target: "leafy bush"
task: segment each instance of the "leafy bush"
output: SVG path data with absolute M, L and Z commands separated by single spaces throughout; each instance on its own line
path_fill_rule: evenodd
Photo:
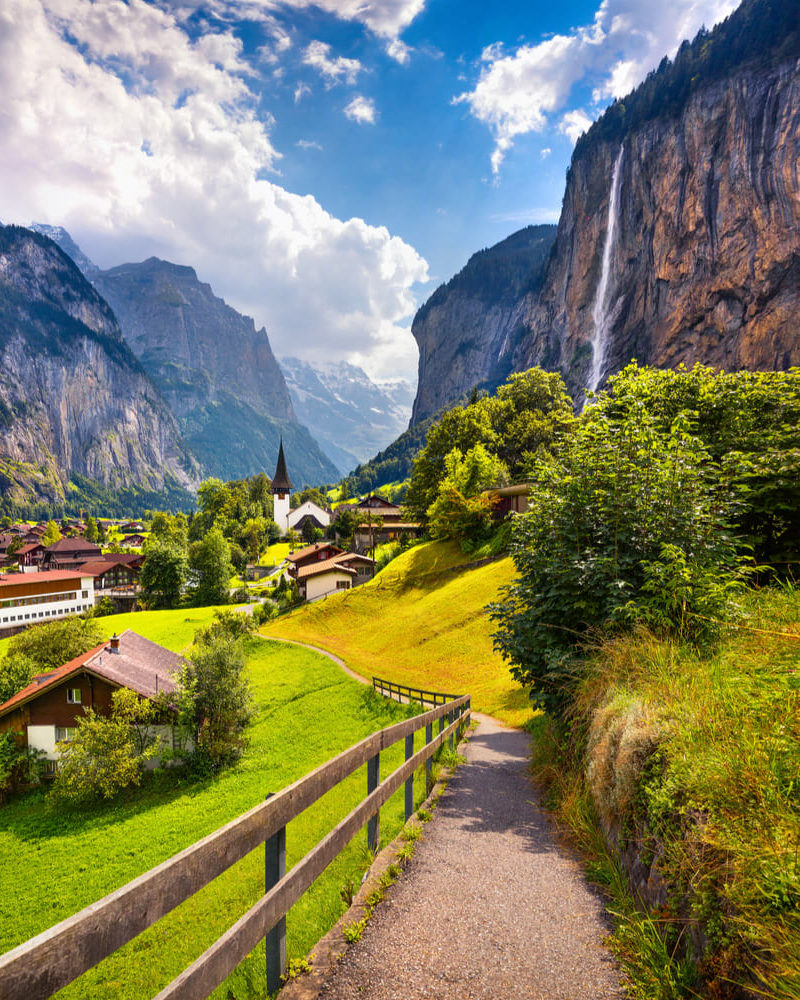
M 90 618 L 86 619 L 74 616 L 55 621 L 34 625 L 10 639 L 6 659 L 22 656 L 32 661 L 36 667 L 35 672 L 43 672 L 55 669 L 63 664 L 100 644 L 103 637 L 99 626 Z
M 590 410 L 554 459 L 541 460 L 535 465 L 530 512 L 514 519 L 511 549 L 520 578 L 508 587 L 507 601 L 491 606 L 491 616 L 498 625 L 494 645 L 512 663 L 511 672 L 522 684 L 531 686 L 534 700 L 558 714 L 562 709 L 580 663 L 580 649 L 593 630 L 644 621 L 698 643 L 706 640 L 716 627 L 709 619 L 725 618 L 741 563 L 727 525 L 733 505 L 725 488 L 705 475 L 710 460 L 702 443 L 689 433 L 686 418 L 678 417 L 668 432 L 662 433 L 645 407 L 637 402 L 623 419 L 613 423 L 599 406 Z
M 35 661 L 30 657 L 22 653 L 8 653 L 0 662 L 0 705 L 8 700 L 28 685 L 39 668 Z
M 445 458 L 445 475 L 439 485 L 436 498 L 427 511 L 431 537 L 446 539 L 450 538 L 472 543 L 484 540 L 491 534 L 493 525 L 492 513 L 497 501 L 496 497 L 483 493 L 490 487 L 501 484 L 507 478 L 507 471 L 502 461 L 479 443 L 464 454 L 456 447 Z
M 4 800 L 8 794 L 16 790 L 23 785 L 39 782 L 39 763 L 42 753 L 25 745 L 23 734 L 9 731 L 0 734 L 0 802 Z
M 198 645 L 207 645 L 219 640 L 235 641 L 246 637 L 254 631 L 255 624 L 252 617 L 248 614 L 225 609 L 215 610 L 211 624 L 197 631 L 194 636 L 194 643 Z
M 145 761 L 157 752 L 157 746 L 151 736 L 149 726 L 153 719 L 153 705 L 130 690 L 123 688 L 112 695 L 112 713 L 110 717 L 99 715 L 93 708 L 84 708 L 85 716 L 76 720 L 75 734 L 70 741 L 57 743 L 60 755 L 58 769 L 51 793 L 56 802 L 78 804 L 99 798 L 111 799 L 127 786 L 139 784 Z

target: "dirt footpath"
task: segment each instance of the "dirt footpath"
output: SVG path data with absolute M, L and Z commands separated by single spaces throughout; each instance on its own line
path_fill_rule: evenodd
M 319 995 L 326 1000 L 556 1000 L 602 1000 L 625 997 L 614 961 L 601 943 L 609 930 L 600 900 L 585 882 L 578 864 L 557 844 L 550 824 L 536 803 L 528 774 L 528 736 L 480 715 L 480 724 L 466 748 L 467 764 L 460 767 L 442 797 L 407 870 L 373 914 L 360 941 L 349 948 Z

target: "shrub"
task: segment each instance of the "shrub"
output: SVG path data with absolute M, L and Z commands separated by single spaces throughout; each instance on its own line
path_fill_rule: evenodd
M 195 732 L 194 765 L 214 770 L 238 761 L 247 743 L 244 731 L 251 718 L 251 696 L 248 682 L 244 674 L 245 664 L 241 644 L 219 635 L 209 643 L 196 646 L 181 682 L 191 697 Z
M 644 621 L 697 643 L 707 639 L 714 625 L 705 619 L 725 618 L 741 564 L 726 523 L 733 507 L 723 483 L 706 476 L 709 463 L 704 445 L 689 433 L 686 419 L 679 415 L 668 432 L 662 433 L 642 404 L 635 404 L 624 420 L 612 423 L 600 407 L 591 409 L 555 459 L 541 460 L 535 465 L 530 512 L 513 520 L 511 550 L 520 578 L 507 588 L 507 600 L 491 606 L 491 616 L 498 624 L 494 644 L 511 664 L 512 673 L 522 684 L 531 686 L 534 701 L 557 714 L 563 709 L 572 681 L 581 668 L 580 650 L 593 630 Z
M 16 790 L 23 785 L 39 782 L 39 763 L 42 753 L 24 744 L 23 739 L 23 734 L 10 731 L 0 734 L 0 801 L 4 800 L 8 794 Z
M 152 705 L 128 689 L 119 689 L 112 697 L 112 713 L 110 717 L 99 715 L 91 708 L 86 708 L 84 717 L 76 720 L 76 731 L 71 741 L 57 744 L 60 755 L 58 770 L 51 793 L 55 801 L 73 804 L 78 804 L 98 798 L 111 799 L 123 789 L 140 782 L 145 761 L 158 751 L 149 729 L 153 711 Z
M 100 627 L 90 618 L 70 617 L 64 619 L 33 626 L 12 637 L 9 644 L 7 657 L 20 655 L 29 658 L 36 666 L 36 673 L 52 670 L 100 644 L 102 637 Z

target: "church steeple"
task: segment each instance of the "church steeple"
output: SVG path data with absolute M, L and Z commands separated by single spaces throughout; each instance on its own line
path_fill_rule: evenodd
M 293 485 L 288 475 L 281 437 L 276 468 L 272 481 L 271 489 L 273 494 L 286 494 L 292 490 Z

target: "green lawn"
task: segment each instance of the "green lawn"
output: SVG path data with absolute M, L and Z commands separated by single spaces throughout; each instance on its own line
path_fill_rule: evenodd
M 268 634 L 312 643 L 341 655 L 352 669 L 366 677 L 377 675 L 394 681 L 428 689 L 471 694 L 475 710 L 486 712 L 512 725 L 523 725 L 532 715 L 527 693 L 511 678 L 508 667 L 492 647 L 492 624 L 485 610 L 488 603 L 499 598 L 501 588 L 515 576 L 510 557 L 477 568 L 452 571 L 469 559 L 453 543 L 428 543 L 414 547 L 396 558 L 372 582 L 304 607 L 265 626 Z
M 258 565 L 265 566 L 278 566 L 289 554 L 290 550 L 290 546 L 288 542 L 276 542 L 267 549 L 259 558 Z
M 371 732 L 406 716 L 409 708 L 384 701 L 348 677 L 326 658 L 299 648 L 253 638 L 248 642 L 248 667 L 258 711 L 247 753 L 236 767 L 214 779 L 147 784 L 118 802 L 72 813 L 54 812 L 37 792 L 0 808 L 0 855 L 8 862 L 0 867 L 0 894 L 14 904 L 0 908 L 0 953 L 24 941 L 188 846 Z M 263 876 L 263 850 L 257 850 L 159 923 L 57 996 L 87 1000 L 136 1000 L 153 995 L 206 948 L 261 895 Z M 365 865 L 365 835 L 361 833 L 289 914 L 287 931 L 289 956 L 304 955 L 344 910 L 339 888 Z M 364 795 L 367 779 L 363 768 L 291 824 L 287 832 L 287 866 L 291 866 Z M 260 995 L 263 988 L 263 949 L 258 949 L 214 995 L 219 998 L 242 1000 Z M 199 612 L 148 613 L 172 617 L 139 629 L 178 649 L 190 640 Z M 402 789 L 382 811 L 382 841 L 390 840 L 402 823 Z M 381 772 L 386 775 L 402 759 L 402 747 L 385 753 Z M 175 631 L 169 639 L 170 620 Z

